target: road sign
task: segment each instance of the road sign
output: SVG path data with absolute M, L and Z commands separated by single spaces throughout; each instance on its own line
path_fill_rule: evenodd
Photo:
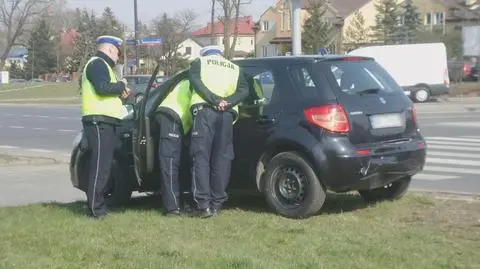
M 138 45 L 160 45 L 162 44 L 162 40 L 158 38 L 146 38 L 138 40 Z M 135 41 L 134 39 L 130 39 L 126 41 L 127 45 L 135 45 Z

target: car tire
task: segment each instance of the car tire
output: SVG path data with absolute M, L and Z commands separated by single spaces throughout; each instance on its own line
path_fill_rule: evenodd
M 263 192 L 269 207 L 279 214 L 288 218 L 306 218 L 320 211 L 325 202 L 326 196 L 326 192 L 309 162 L 297 152 L 284 152 L 275 156 L 267 165 L 263 180 Z
M 110 177 L 105 196 L 105 201 L 108 207 L 122 207 L 128 204 L 131 198 L 132 192 L 132 185 L 129 179 L 127 172 L 123 170 L 123 166 L 115 159 L 113 163 Z
M 413 98 L 415 102 L 420 103 L 424 103 L 430 100 L 430 91 L 427 87 L 421 86 L 417 88 L 416 88 L 413 94 Z
M 411 176 L 407 176 L 388 185 L 387 186 L 370 190 L 363 190 L 359 191 L 359 192 L 363 199 L 367 202 L 379 202 L 388 200 L 392 200 L 391 201 L 400 199 L 407 193 L 411 180 Z

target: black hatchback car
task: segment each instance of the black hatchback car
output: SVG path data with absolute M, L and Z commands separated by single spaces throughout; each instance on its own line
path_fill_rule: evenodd
M 290 56 L 239 60 L 235 62 L 244 69 L 250 83 L 250 97 L 239 106 L 240 119 L 234 126 L 234 138 L 235 158 L 233 162 L 229 189 L 263 193 L 270 207 L 276 212 L 284 216 L 294 218 L 305 218 L 321 210 L 326 198 L 327 190 L 338 192 L 358 191 L 366 201 L 395 200 L 405 195 L 413 175 L 422 171 L 426 157 L 426 144 L 418 128 L 415 110 L 412 102 L 387 72 L 371 58 L 346 56 Z M 116 154 L 110 187 L 107 195 L 110 202 L 123 203 L 130 198 L 132 191 L 154 192 L 160 189 L 158 175 L 156 135 L 156 124 L 152 124 L 152 118 L 158 105 L 180 80 L 188 77 L 188 70 L 173 77 L 154 90 L 146 92 L 146 96 L 131 108 L 118 134 L 122 140 L 122 146 Z M 70 168 L 73 186 L 82 190 L 86 189 L 86 166 L 89 154 L 80 150 L 81 133 L 74 142 Z M 186 156 L 183 170 L 185 182 L 189 182 L 189 161 Z M 261 87 L 263 92 L 259 97 L 252 86 L 255 79 Z

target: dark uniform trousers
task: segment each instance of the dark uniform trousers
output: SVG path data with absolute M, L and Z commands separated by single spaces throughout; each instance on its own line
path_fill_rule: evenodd
M 96 217 L 105 215 L 107 209 L 104 196 L 106 192 L 106 188 L 110 177 L 114 154 L 115 150 L 118 145 L 118 139 L 116 135 L 116 129 L 115 125 L 101 122 L 83 122 L 84 133 L 87 139 L 88 147 L 90 150 L 91 155 L 89 167 L 89 178 L 87 194 L 87 198 L 88 210 L 90 214 Z
M 174 210 L 180 209 L 180 195 L 179 172 L 181 161 L 181 157 L 183 138 L 183 127 L 180 121 L 165 113 L 160 112 L 156 114 L 156 120 L 160 127 L 158 146 L 159 165 L 161 176 L 161 186 L 164 211 L 168 212 Z
M 208 208 L 219 208 L 227 199 L 226 189 L 228 185 L 230 176 L 231 162 L 234 158 L 233 139 L 233 116 L 231 112 L 221 112 L 209 107 L 202 106 L 197 106 L 198 110 L 194 106 L 193 111 L 193 122 L 190 146 L 190 154 L 193 162 L 192 175 L 193 180 L 192 185 L 192 190 L 193 198 L 199 211 Z

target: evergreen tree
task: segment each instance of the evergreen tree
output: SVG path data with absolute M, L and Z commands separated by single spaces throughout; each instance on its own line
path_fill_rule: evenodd
M 407 44 L 409 43 L 413 43 L 417 41 L 419 29 L 421 24 L 419 14 L 412 0 L 405 0 L 403 8 L 403 25 L 402 29 L 403 39 L 402 41 Z
M 381 42 L 385 44 L 395 44 L 398 42 L 401 29 L 399 25 L 399 10 L 395 0 L 380 0 L 380 2 L 375 4 L 376 12 L 375 20 L 375 24 L 372 28 L 372 38 L 376 41 Z
M 14 61 L 10 66 L 9 69 L 9 73 L 10 79 L 24 79 L 25 77 L 25 71 L 20 68 Z
M 103 35 L 109 35 L 116 36 L 122 38 L 123 36 L 123 25 L 118 21 L 110 7 L 106 7 L 100 19 L 100 34 Z
M 95 42 L 96 38 L 100 35 L 102 30 L 97 27 L 97 19 L 92 11 L 90 14 L 87 10 L 80 11 L 79 17 L 77 23 L 77 31 L 79 35 L 75 41 L 75 45 L 74 52 L 72 59 L 69 59 L 69 68 L 71 72 L 81 72 L 84 65 L 89 58 L 95 53 L 95 49 L 96 45 Z
M 320 48 L 327 47 L 334 41 L 333 37 L 334 33 L 333 27 L 331 25 L 325 15 L 327 10 L 325 0 L 310 0 L 310 4 L 307 10 L 310 16 L 306 21 L 303 27 L 302 40 L 302 45 L 304 53 L 317 54 Z
M 346 43 L 346 49 L 354 49 L 359 46 L 354 44 L 366 44 L 369 40 L 369 29 L 364 25 L 366 24 L 365 19 L 362 13 L 358 9 L 354 14 L 354 15 L 345 32 L 345 38 L 344 42 Z
M 34 28 L 30 36 L 28 43 L 28 52 L 27 63 L 25 67 L 26 77 L 31 79 L 36 78 L 40 75 L 56 72 L 56 64 L 55 43 L 54 36 L 49 25 L 45 19 L 41 19 Z

